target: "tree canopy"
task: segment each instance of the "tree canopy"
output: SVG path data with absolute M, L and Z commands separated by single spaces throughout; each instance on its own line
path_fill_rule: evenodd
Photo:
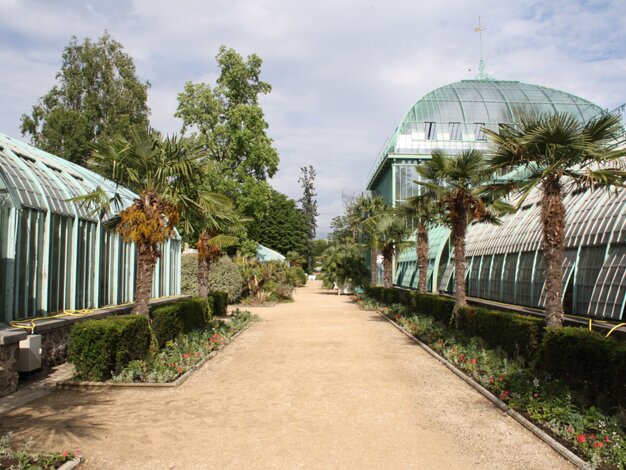
M 268 209 L 271 189 L 267 181 L 277 172 L 279 160 L 278 153 L 266 132 L 268 126 L 258 100 L 260 94 L 268 94 L 271 90 L 270 84 L 260 79 L 262 59 L 254 53 L 245 59 L 233 49 L 221 46 L 216 58 L 221 73 L 214 87 L 206 83 L 186 82 L 184 89 L 178 96 L 178 106 L 175 116 L 183 120 L 182 131 L 192 139 L 196 140 L 211 161 L 215 163 L 213 171 L 209 176 L 212 190 L 225 194 L 233 199 L 241 210 L 248 215 L 255 215 Z
M 124 50 L 122 45 L 106 33 L 95 43 L 87 37 L 81 44 L 74 36 L 63 52 L 61 70 L 56 74 L 57 84 L 33 106 L 30 115 L 24 114 L 21 118 L 21 133 L 30 136 L 32 144 L 44 150 L 79 164 L 86 164 L 92 144 L 118 137 L 130 138 L 131 129 L 135 127 L 147 128 L 149 123 L 149 109 L 147 105 L 147 91 L 150 85 L 137 77 L 133 59 Z
M 269 209 L 267 213 L 258 217 L 249 229 L 249 237 L 270 248 L 279 252 L 284 255 L 291 251 L 305 253 L 307 246 L 307 227 L 305 217 L 302 211 L 296 207 L 296 202 L 280 192 L 272 190 Z

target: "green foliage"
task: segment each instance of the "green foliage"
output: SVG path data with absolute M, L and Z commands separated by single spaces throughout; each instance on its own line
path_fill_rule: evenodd
M 345 244 L 331 245 L 324 254 L 322 264 L 322 271 L 326 285 L 336 283 L 340 286 L 351 285 L 355 287 L 366 285 L 369 278 L 369 273 L 365 265 L 364 256 L 362 248 L 355 244 Z
M 565 380 L 571 387 L 582 392 L 590 399 L 605 407 L 626 405 L 626 344 L 611 338 L 607 338 L 600 334 L 580 328 L 565 327 L 558 329 L 548 328 L 544 336 L 539 352 L 539 366 L 545 370 Z
M 304 215 L 308 235 L 307 240 L 307 250 L 305 254 L 307 269 L 311 270 L 311 266 L 313 262 L 312 242 L 316 236 L 317 218 L 319 214 L 317 210 L 317 202 L 315 198 L 317 194 L 315 193 L 314 182 L 316 174 L 314 167 L 310 165 L 307 167 L 301 167 L 302 175 L 298 180 L 301 184 L 303 189 L 303 196 L 299 201 L 301 205 L 301 209 Z
M 208 293 L 209 303 L 211 306 L 213 315 L 222 316 L 226 316 L 227 314 L 228 297 L 229 297 L 228 293 L 224 292 L 216 291 Z
M 307 275 L 305 271 L 300 267 L 295 267 L 291 266 L 289 270 L 289 283 L 295 287 L 301 287 L 305 285 L 307 281 Z
M 106 32 L 96 43 L 86 38 L 81 44 L 74 36 L 63 52 L 61 69 L 57 74 L 57 84 L 34 105 L 30 115 L 21 115 L 21 135 L 30 135 L 32 144 L 39 148 L 79 164 L 84 164 L 88 158 L 91 143 L 106 141 L 119 136 L 128 137 L 132 127 L 148 128 L 149 110 L 147 103 L 147 91 L 150 83 L 140 81 L 137 77 L 133 60 L 123 49 L 122 45 Z
M 138 315 L 128 315 L 130 316 L 113 317 L 97 320 L 89 320 L 76 323 L 72 329 L 70 340 L 68 360 L 75 365 L 77 377 L 85 380 L 100 381 L 105 380 L 113 374 L 117 373 L 131 360 L 144 358 L 148 351 L 150 340 L 148 321 L 146 317 Z
M 301 253 L 307 252 L 307 229 L 305 217 L 302 211 L 297 208 L 295 201 L 276 191 L 272 191 L 270 208 L 266 214 L 258 216 L 255 222 L 249 226 L 249 237 L 257 241 L 261 244 L 284 255 L 292 250 Z
M 196 253 L 184 253 L 182 256 L 181 279 L 181 294 L 183 295 L 198 296 L 198 258 Z
M 80 455 L 78 449 L 72 452 L 66 450 L 63 456 L 60 452 L 46 453 L 35 453 L 30 450 L 33 443 L 32 439 L 27 440 L 24 444 L 17 448 L 12 445 L 12 433 L 8 433 L 0 436 L 0 468 L 11 470 L 53 470 L 59 468 L 65 463 Z
M 213 164 L 208 180 L 213 191 L 225 194 L 234 200 L 238 208 L 248 215 L 265 212 L 269 206 L 268 194 L 271 187 L 265 181 L 276 173 L 279 161 L 278 153 L 266 133 L 268 126 L 258 101 L 260 96 L 271 92 L 271 86 L 260 79 L 262 60 L 254 53 L 245 60 L 233 49 L 221 46 L 216 58 L 220 71 L 216 86 L 212 87 L 208 84 L 187 82 L 183 91 L 178 96 L 178 107 L 175 115 L 183 120 L 183 133 L 190 133 L 192 137 L 204 150 Z
M 173 303 L 151 308 L 152 327 L 157 343 L 160 348 L 164 346 L 167 342 L 173 340 L 180 335 L 185 333 L 204 328 L 209 320 L 210 313 L 209 313 L 207 300 L 199 297 L 180 300 Z
M 162 383 L 171 382 L 181 375 L 197 366 L 200 362 L 210 357 L 213 352 L 220 349 L 236 334 L 259 318 L 245 311 L 236 311 L 227 324 L 220 321 L 212 321 L 205 329 L 193 331 L 167 343 L 166 347 L 157 354 L 144 360 L 131 361 L 119 374 L 113 377 L 112 381 L 120 383 L 138 382 L 149 383 Z
M 209 292 L 213 292 L 217 291 L 226 293 L 228 297 L 227 303 L 235 303 L 240 299 L 244 288 L 244 280 L 237 265 L 227 256 L 223 256 L 219 259 L 210 265 L 208 277 L 208 286 Z
M 291 300 L 293 289 L 298 276 L 288 267 L 286 263 L 277 261 L 262 263 L 255 259 L 240 259 L 240 269 L 246 285 L 245 294 L 247 303 L 262 303 L 270 301 L 282 301 Z
M 460 318 L 459 327 L 471 336 L 479 336 L 491 347 L 501 347 L 512 357 L 520 356 L 528 360 L 534 358 L 541 341 L 544 331 L 545 321 L 539 318 L 507 312 L 478 308 L 464 307 L 459 312 Z

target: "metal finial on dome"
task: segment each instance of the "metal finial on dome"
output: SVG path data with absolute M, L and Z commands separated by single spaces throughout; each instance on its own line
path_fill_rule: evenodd
M 478 20 L 478 25 L 479 26 L 475 27 L 474 31 L 479 33 L 480 43 L 480 51 L 479 72 L 475 79 L 479 80 L 494 80 L 486 71 L 486 67 L 483 56 L 483 52 L 482 33 L 487 27 L 481 25 L 481 19 L 479 15 Z

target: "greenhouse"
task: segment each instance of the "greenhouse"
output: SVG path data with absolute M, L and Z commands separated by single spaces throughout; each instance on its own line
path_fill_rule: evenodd
M 418 193 L 420 187 L 412 181 L 416 179 L 415 165 L 429 158 L 432 150 L 438 148 L 453 154 L 465 149 L 478 148 L 488 154 L 490 149 L 482 127 L 497 131 L 501 124 L 515 124 L 527 113 L 567 112 L 583 122 L 603 112 L 602 108 L 583 99 L 561 91 L 514 81 L 480 80 L 467 80 L 444 86 L 428 94 L 412 107 L 383 148 L 370 174 L 367 189 L 383 197 L 388 204 L 394 205 Z M 565 202 L 567 210 L 566 257 L 564 267 L 564 305 L 567 312 L 599 318 L 623 320 L 626 298 L 626 192 L 576 191 L 567 195 Z M 469 227 L 466 247 L 468 295 L 513 304 L 542 308 L 544 301 L 544 283 L 538 198 L 538 191 L 531 194 L 519 211 L 504 218 L 501 226 L 478 224 Z M 449 230 L 443 226 L 430 230 L 428 280 L 431 291 L 451 292 L 453 288 L 453 264 Z M 417 288 L 417 262 L 415 250 L 409 249 L 398 255 L 395 284 L 406 287 Z M 614 145 L 624 145 L 623 136 L 619 136 Z M 624 115 L 622 107 L 616 111 Z
M 70 199 L 90 193 L 100 186 L 111 197 L 119 195 L 117 210 L 121 210 L 130 205 L 136 194 L 82 167 L 6 136 L 0 133 L 0 284 L 6 287 L 0 300 L 0 322 L 47 315 L 68 310 L 89 309 L 130 302 L 134 299 L 135 267 L 136 263 L 134 246 L 122 241 L 119 235 L 102 227 L 103 221 L 92 209 Z M 180 239 L 176 238 L 165 242 L 155 273 L 152 296 L 157 297 L 178 294 L 180 290 Z

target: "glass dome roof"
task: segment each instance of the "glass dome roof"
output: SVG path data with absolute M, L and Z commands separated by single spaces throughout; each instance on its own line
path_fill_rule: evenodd
M 392 135 L 384 145 L 370 174 L 367 185 L 370 187 L 389 154 L 429 156 L 433 149 L 437 148 L 456 153 L 469 147 L 488 151 L 487 143 L 482 128 L 486 128 L 497 131 L 500 124 L 512 124 L 518 122 L 525 115 L 561 112 L 569 113 L 584 122 L 602 112 L 602 108 L 586 100 L 565 92 L 541 86 L 514 81 L 490 80 L 464 80 L 443 86 L 425 95 L 410 108 Z
M 120 210 L 130 205 L 137 196 L 129 190 L 120 186 L 85 168 L 0 133 L 0 206 L 4 204 L 19 208 L 23 207 L 66 216 L 76 216 L 88 220 L 95 220 L 96 217 L 91 208 L 81 204 L 70 202 L 69 199 L 90 193 L 100 187 L 112 198 L 116 195 L 120 196 L 121 207 L 116 208 Z

